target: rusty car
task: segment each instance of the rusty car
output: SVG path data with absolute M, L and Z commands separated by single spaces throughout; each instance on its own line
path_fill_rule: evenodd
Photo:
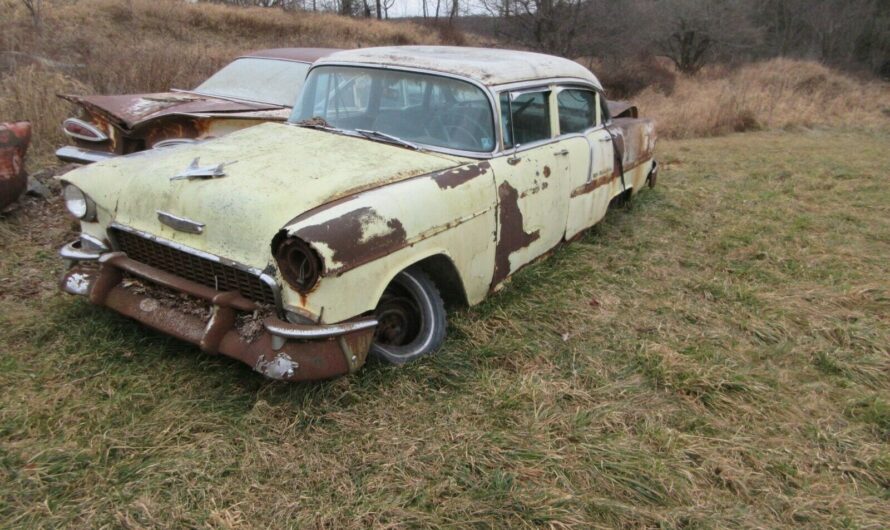
M 454 47 L 405 46 L 340 51 L 314 63 L 288 123 L 266 123 L 199 144 L 146 151 L 84 167 L 64 175 L 63 192 L 70 212 L 80 220 L 82 234 L 60 251 L 71 265 L 61 280 L 61 289 L 201 347 L 202 351 L 234 357 L 270 378 L 294 381 L 324 379 L 357 371 L 371 354 L 397 366 L 439 350 L 446 335 L 446 303 L 474 305 L 502 287 L 510 275 L 600 221 L 613 201 L 630 197 L 655 180 L 658 167 L 654 158 L 656 136 L 652 120 L 636 118 L 636 108 L 624 106 L 620 117 L 612 117 L 600 83 L 590 71 L 570 60 L 528 52 Z
M 0 211 L 15 202 L 27 187 L 27 175 L 24 164 L 26 153 L 31 139 L 32 131 L 30 122 L 23 121 L 19 122 L 0 122 Z
M 174 89 L 161 93 L 117 95 L 58 95 L 74 105 L 79 115 L 63 120 L 62 129 L 70 144 L 57 149 L 56 155 L 61 161 L 85 164 L 122 154 L 216 137 L 266 121 L 286 121 L 312 62 L 335 51 L 328 48 L 280 48 L 253 51 L 232 61 L 192 90 Z

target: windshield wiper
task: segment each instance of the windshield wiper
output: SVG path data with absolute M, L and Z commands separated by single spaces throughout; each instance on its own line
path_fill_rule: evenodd
M 392 135 L 391 135 L 374 130 L 355 129 L 356 132 L 369 139 L 374 140 L 380 140 L 385 142 L 403 146 L 415 150 L 420 150 L 419 146 L 415 144 Z

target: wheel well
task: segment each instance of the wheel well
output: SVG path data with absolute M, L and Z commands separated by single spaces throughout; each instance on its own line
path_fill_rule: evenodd
M 464 306 L 468 305 L 467 298 L 462 281 L 456 267 L 450 258 L 442 254 L 438 254 L 424 259 L 411 266 L 414 268 L 418 268 L 427 274 L 435 284 L 443 298 L 447 306 Z

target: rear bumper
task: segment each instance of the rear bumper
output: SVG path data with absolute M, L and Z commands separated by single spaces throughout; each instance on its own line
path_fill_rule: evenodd
M 83 164 L 87 164 L 104 160 L 118 156 L 114 153 L 84 149 L 73 146 L 65 146 L 58 149 L 55 154 L 62 161 Z
M 272 317 L 264 319 L 262 330 L 251 339 L 244 339 L 237 329 L 237 314 L 253 312 L 258 306 L 236 292 L 222 292 L 132 260 L 120 252 L 108 252 L 92 260 L 88 258 L 76 264 L 62 277 L 61 289 L 67 293 L 85 296 L 93 303 L 111 308 L 152 328 L 196 345 L 208 354 L 222 354 L 245 363 L 258 372 L 270 378 L 289 381 L 305 381 L 326 379 L 354 372 L 364 365 L 377 322 L 372 317 L 330 325 L 295 324 Z M 149 295 L 135 292 L 124 285 L 124 274 L 206 301 L 210 308 L 210 318 L 206 319 L 163 304 Z

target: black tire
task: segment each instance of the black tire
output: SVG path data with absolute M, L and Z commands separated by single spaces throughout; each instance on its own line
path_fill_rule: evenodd
M 379 322 L 371 348 L 371 353 L 383 361 L 397 365 L 401 365 L 436 351 L 443 343 L 446 333 L 446 314 L 443 300 L 434 283 L 427 274 L 416 268 L 410 268 L 397 275 L 386 289 L 374 312 Z

